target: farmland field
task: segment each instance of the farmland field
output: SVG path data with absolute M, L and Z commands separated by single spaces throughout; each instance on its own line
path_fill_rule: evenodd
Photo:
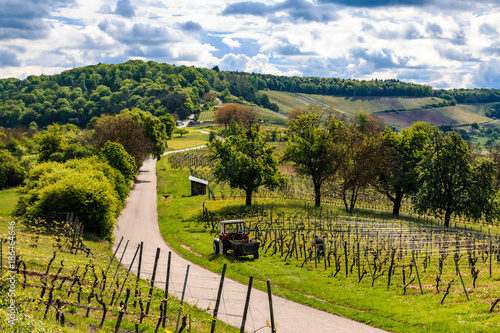
M 61 223 L 66 217 L 54 215 L 53 218 L 61 222 L 24 221 L 10 216 L 18 199 L 17 189 L 0 190 L 0 243 L 3 255 L 0 261 L 0 286 L 5 289 L 8 273 L 7 256 L 10 227 L 14 224 L 18 268 L 16 294 L 16 305 L 19 312 L 17 319 L 19 332 L 113 332 L 120 326 L 119 332 L 155 332 L 158 322 L 160 308 L 166 304 L 163 290 L 156 288 L 152 290 L 151 304 L 147 305 L 151 282 L 144 280 L 137 280 L 133 272 L 128 273 L 129 268 L 119 264 L 119 258 L 114 258 L 110 243 L 92 235 L 84 235 L 81 244 L 78 237 L 73 237 L 67 223 Z M 213 317 L 202 309 L 185 304 L 182 313 L 191 317 L 190 328 L 192 332 L 205 333 L 209 328 Z M 166 313 L 165 330 L 160 324 L 158 332 L 173 332 L 179 312 L 179 301 L 172 296 L 168 296 L 169 305 Z M 0 306 L 0 331 L 10 332 L 14 331 L 9 325 L 5 304 L 9 299 L 2 288 L 0 303 L 5 306 Z M 221 332 L 235 332 L 239 330 L 219 321 L 217 325 Z M 131 290 L 126 311 L 122 304 L 127 302 L 127 289 Z M 129 252 L 137 249 L 129 244 Z M 145 314 L 146 306 L 150 308 L 149 314 Z M 124 240 L 120 248 L 125 246 Z
M 446 107 L 433 109 L 413 111 L 397 112 L 377 113 L 376 116 L 381 119 L 387 124 L 394 124 L 403 127 L 410 127 L 415 121 L 424 121 L 429 122 L 431 126 L 437 126 L 445 124 L 457 125 L 460 124 L 470 124 L 476 122 L 481 123 L 489 120 L 490 119 L 463 109 L 458 106 Z
M 259 108 L 257 111 L 257 118 L 263 121 L 268 121 L 273 123 L 284 124 L 287 120 L 286 116 L 282 115 L 282 114 L 271 111 L 271 110 Z M 212 122 L 215 121 L 214 116 L 214 111 L 205 111 L 200 114 L 198 121 L 208 122 Z
M 276 91 L 262 91 L 261 93 L 267 94 L 272 102 L 277 103 L 280 108 L 280 113 L 288 114 L 293 107 L 306 107 L 310 104 L 325 105 L 331 105 L 336 108 L 351 115 L 362 110 L 369 113 L 386 110 L 415 109 L 420 109 L 422 105 L 438 103 L 444 100 L 432 97 L 419 98 L 391 97 L 350 97 L 302 94 Z

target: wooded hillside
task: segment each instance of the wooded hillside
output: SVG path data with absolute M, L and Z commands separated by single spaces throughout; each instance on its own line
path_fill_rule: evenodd
M 271 101 L 266 93 L 256 93 L 260 90 L 266 90 L 322 95 L 357 96 L 438 97 L 446 100 L 449 105 L 457 103 L 483 103 L 500 102 L 500 90 L 489 89 L 459 90 L 433 90 L 430 86 L 401 82 L 397 80 L 374 80 L 366 81 L 332 78 L 302 77 L 291 77 L 251 73 L 219 71 L 217 66 L 211 69 L 172 65 L 150 61 L 130 60 L 125 63 L 114 65 L 101 64 L 72 69 L 55 75 L 29 76 L 23 80 L 14 78 L 0 79 L 0 125 L 6 127 L 26 126 L 37 127 L 44 127 L 53 123 L 65 124 L 70 123 L 84 127 L 94 118 L 106 113 L 115 114 L 126 108 L 136 107 L 149 112 L 156 116 L 161 116 L 167 113 L 176 114 L 182 119 L 193 113 L 200 113 L 204 95 L 211 90 L 222 92 L 227 90 L 234 96 L 274 111 L 279 111 L 279 106 Z

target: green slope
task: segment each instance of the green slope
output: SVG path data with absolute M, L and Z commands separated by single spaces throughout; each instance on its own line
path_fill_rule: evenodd
M 489 122 L 491 119 L 484 116 L 488 104 L 468 104 L 427 109 L 423 109 L 422 106 L 443 102 L 445 100 L 435 97 L 416 98 L 408 97 L 351 97 L 316 95 L 310 95 L 299 93 L 293 93 L 277 91 L 262 91 L 261 93 L 267 94 L 271 102 L 278 104 L 280 108 L 280 113 L 287 114 L 295 107 L 306 107 L 310 104 L 326 106 L 332 106 L 344 112 L 349 115 L 353 115 L 360 111 L 371 113 L 380 118 L 388 125 L 394 125 L 398 127 L 408 127 L 417 121 L 426 121 L 433 125 L 456 125 Z

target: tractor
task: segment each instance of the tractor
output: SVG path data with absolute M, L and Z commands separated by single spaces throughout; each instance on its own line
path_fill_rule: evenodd
M 228 250 L 231 250 L 233 259 L 237 260 L 240 256 L 253 255 L 254 259 L 258 259 L 259 255 L 258 251 L 260 243 L 252 239 L 249 239 L 248 232 L 244 220 L 228 220 L 226 221 L 221 221 L 220 228 L 219 238 L 215 238 L 213 242 L 213 250 L 215 254 L 226 255 Z

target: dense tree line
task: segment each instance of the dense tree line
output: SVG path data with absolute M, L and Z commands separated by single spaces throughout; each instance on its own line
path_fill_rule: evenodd
M 435 90 L 432 96 L 441 98 L 458 103 L 463 104 L 486 103 L 500 102 L 500 89 L 481 89 L 477 88 L 475 89 L 463 89 L 441 90 Z
M 199 111 L 202 96 L 212 88 L 200 70 L 184 66 L 178 66 L 133 60 L 122 64 L 114 65 L 101 64 L 68 70 L 56 75 L 29 76 L 23 80 L 13 78 L 0 80 L 0 124 L 5 127 L 25 126 L 42 127 L 55 123 L 63 124 L 70 123 L 84 127 L 95 117 L 105 114 L 116 114 L 127 108 L 138 108 L 159 117 L 168 114 L 176 114 L 180 119 Z
M 414 97 L 435 96 L 459 103 L 482 103 L 500 101 L 500 91 L 492 89 L 456 90 L 434 90 L 429 86 L 403 82 L 396 80 L 359 80 L 332 78 L 304 77 L 292 77 L 240 72 L 220 71 L 216 67 L 211 69 L 172 65 L 150 61 L 131 60 L 117 65 L 100 64 L 71 69 L 55 75 L 32 75 L 23 80 L 12 78 L 0 79 L 0 125 L 6 127 L 24 126 L 33 128 L 45 127 L 54 123 L 64 124 L 69 123 L 84 127 L 95 117 L 105 114 L 117 114 L 127 108 L 138 108 L 159 117 L 170 114 L 182 119 L 193 113 L 199 113 L 204 103 L 214 104 L 216 95 L 209 92 L 216 90 L 223 101 L 237 103 L 244 100 L 275 111 L 279 109 L 277 105 L 271 102 L 263 90 L 272 90 L 312 94 L 351 96 L 409 96 Z

